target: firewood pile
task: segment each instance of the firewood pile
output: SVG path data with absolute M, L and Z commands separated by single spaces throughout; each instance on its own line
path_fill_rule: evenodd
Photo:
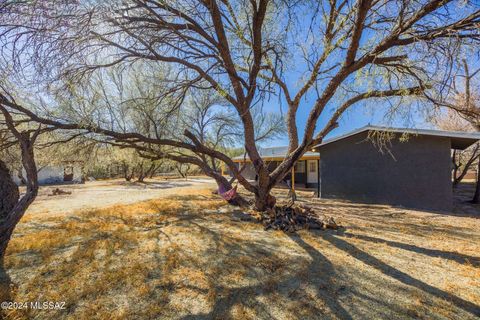
M 265 226 L 265 230 L 273 229 L 274 230 L 281 230 L 287 232 L 294 232 L 303 229 L 331 229 L 336 230 L 340 228 L 341 226 L 337 224 L 333 218 L 317 214 L 311 207 L 296 205 L 282 205 L 274 208 L 261 214 L 261 220 Z
M 54 188 L 56 189 L 53 189 L 51 194 L 47 195 L 50 196 L 67 195 L 69 195 L 73 192 L 65 191 L 59 188 Z

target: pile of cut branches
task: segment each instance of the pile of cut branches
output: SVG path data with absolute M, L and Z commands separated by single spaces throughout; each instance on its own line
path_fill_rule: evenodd
M 54 188 L 56 189 L 53 189 L 51 194 L 48 194 L 48 196 L 67 195 L 73 194 L 71 193 L 73 192 L 65 191 L 59 188 Z
M 289 204 L 291 205 L 287 205 L 275 206 L 274 208 L 262 213 L 260 219 L 264 225 L 266 230 L 272 229 L 275 230 L 281 230 L 287 232 L 294 232 L 303 229 L 331 229 L 336 230 L 342 227 L 336 223 L 333 217 L 317 214 L 312 208 L 306 206 Z

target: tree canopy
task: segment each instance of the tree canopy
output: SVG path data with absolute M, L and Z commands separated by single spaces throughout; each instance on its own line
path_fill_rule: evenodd
M 264 209 L 271 203 L 270 189 L 288 173 L 297 160 L 336 127 L 343 114 L 358 102 L 375 100 L 403 102 L 414 97 L 424 96 L 431 89 L 434 78 L 448 68 L 450 57 L 463 46 L 475 44 L 480 40 L 480 5 L 474 1 L 425 0 L 331 0 L 327 1 L 207 0 L 163 1 L 159 0 L 91 1 L 31 1 L 5 1 L 0 8 L 0 38 L 4 70 L 22 70 L 22 76 L 35 75 L 34 84 L 42 83 L 55 98 L 42 100 L 45 105 L 53 105 L 73 85 L 88 83 L 113 69 L 121 70 L 121 74 L 133 72 L 141 79 L 146 65 L 153 65 L 159 79 L 154 90 L 143 92 L 142 96 L 154 99 L 155 112 L 149 115 L 171 116 L 163 107 L 179 110 L 189 100 L 195 102 L 202 90 L 210 98 L 222 100 L 215 114 L 234 120 L 240 127 L 242 142 L 258 176 L 258 183 L 252 184 L 241 176 L 240 170 L 222 148 L 202 140 L 201 131 L 176 126 L 177 122 L 156 118 L 131 127 L 106 127 L 104 122 L 85 122 L 50 111 L 42 114 L 23 104 L 4 99 L 2 103 L 47 126 L 70 130 L 78 130 L 110 137 L 117 143 L 131 145 L 143 152 L 172 157 L 181 162 L 194 162 L 218 182 L 225 183 L 215 172 L 214 165 L 204 159 L 223 162 L 245 188 L 255 194 L 257 208 Z M 270 98 L 276 98 L 285 111 L 285 121 L 289 142 L 289 154 L 272 173 L 259 153 L 258 140 L 263 125 L 257 121 L 256 108 Z M 123 112 L 122 105 L 140 117 L 146 105 L 132 107 L 121 98 L 122 102 L 113 104 L 114 111 Z M 304 133 L 298 133 L 298 110 L 308 110 Z M 162 133 L 173 123 L 178 131 L 173 138 Z M 76 106 L 72 109 L 97 112 L 98 105 L 87 99 L 92 109 Z M 324 125 L 318 126 L 320 117 L 327 117 Z M 165 152 L 165 148 L 175 148 L 176 154 Z M 226 124 L 229 132 L 233 126 Z

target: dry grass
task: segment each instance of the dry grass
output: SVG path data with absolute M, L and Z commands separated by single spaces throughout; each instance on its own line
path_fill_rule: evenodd
M 65 301 L 68 309 L 60 311 L 17 310 L 9 313 L 9 319 L 156 319 L 163 318 L 186 319 L 196 318 L 233 319 L 350 319 L 381 318 L 474 319 L 480 310 L 480 220 L 466 217 L 442 215 L 377 206 L 359 205 L 335 201 L 314 202 L 319 210 L 334 216 L 347 227 L 346 232 L 301 232 L 297 235 L 289 235 L 279 232 L 266 232 L 256 223 L 239 222 L 231 219 L 232 209 L 208 190 L 180 192 L 174 197 L 84 212 L 68 217 L 25 219 L 19 227 L 7 253 L 6 267 L 16 286 L 14 301 Z

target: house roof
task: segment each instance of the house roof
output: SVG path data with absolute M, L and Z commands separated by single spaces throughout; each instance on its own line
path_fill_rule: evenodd
M 461 150 L 465 149 L 476 142 L 480 140 L 480 133 L 464 132 L 423 129 L 396 128 L 368 125 L 345 134 L 326 140 L 319 145 L 315 146 L 315 149 L 360 133 L 368 131 L 378 131 L 395 133 L 417 135 L 436 136 L 450 138 L 452 148 Z M 282 159 L 286 156 L 288 150 L 288 146 L 280 146 L 278 147 L 259 148 L 260 157 L 267 160 Z M 302 158 L 319 158 L 319 152 L 311 152 L 309 151 L 304 154 Z M 242 161 L 245 159 L 249 160 L 248 155 L 244 158 L 243 155 L 232 158 L 235 161 Z
M 322 143 L 315 147 L 321 147 L 326 145 L 346 138 L 354 135 L 368 131 L 378 131 L 396 133 L 416 135 L 436 136 L 450 138 L 451 140 L 451 147 L 454 149 L 458 149 L 462 150 L 467 148 L 471 145 L 480 140 L 480 133 L 465 132 L 422 129 L 398 128 L 394 128 L 378 126 L 373 126 L 369 125 L 364 127 L 360 128 L 346 134 L 326 140 Z
M 281 146 L 277 147 L 259 148 L 259 152 L 261 157 L 266 160 L 273 159 L 284 159 L 287 154 L 288 150 L 288 146 Z M 302 158 L 318 158 L 319 156 L 320 155 L 316 152 L 306 152 L 303 156 Z M 242 161 L 245 159 L 249 160 L 248 154 L 245 158 L 242 154 L 241 156 L 234 157 L 233 160 Z

